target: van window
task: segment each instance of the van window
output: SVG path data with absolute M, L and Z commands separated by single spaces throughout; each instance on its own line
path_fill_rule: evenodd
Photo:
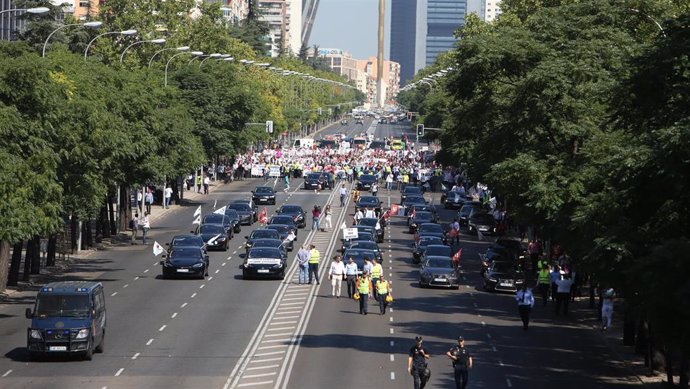
M 87 295 L 39 295 L 36 304 L 36 316 L 43 318 L 44 317 L 85 317 L 89 315 L 90 301 L 89 302 L 90 297 Z
M 104 299 L 103 293 L 104 292 L 100 291 L 95 294 L 95 310 L 98 312 L 102 311 L 105 308 Z

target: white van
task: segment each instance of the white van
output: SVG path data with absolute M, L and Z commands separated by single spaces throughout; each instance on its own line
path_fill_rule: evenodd
M 293 143 L 293 148 L 299 149 L 302 148 L 313 148 L 314 143 L 314 139 L 310 138 L 303 138 L 299 139 L 295 139 Z

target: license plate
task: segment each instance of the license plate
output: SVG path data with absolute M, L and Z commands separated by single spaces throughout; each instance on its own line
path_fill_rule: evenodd
M 258 269 L 257 272 L 260 273 L 269 273 L 269 270 L 267 269 Z
M 479 231 L 485 232 L 488 231 L 488 228 L 479 228 Z
M 188 273 L 189 271 L 189 269 L 177 269 L 177 272 L 182 273 Z
M 265 198 L 261 198 L 260 197 L 259 202 L 267 201 L 269 200 Z
M 445 282 L 446 280 L 442 278 L 434 278 L 434 281 L 437 282 Z
M 500 286 L 508 287 L 512 287 L 514 285 L 511 283 L 502 283 L 504 282 L 500 283 Z
M 49 349 L 49 351 L 67 351 L 67 346 L 50 346 Z

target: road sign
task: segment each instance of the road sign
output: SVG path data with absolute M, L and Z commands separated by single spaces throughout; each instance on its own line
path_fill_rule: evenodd
M 271 120 L 267 121 L 266 122 L 266 132 L 269 133 L 273 133 L 273 121 L 269 121 Z
M 358 229 L 356 228 L 345 228 L 347 229 L 343 229 L 343 238 L 346 239 L 354 239 L 358 238 Z

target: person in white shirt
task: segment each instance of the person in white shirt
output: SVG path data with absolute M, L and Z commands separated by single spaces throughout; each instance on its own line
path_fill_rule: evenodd
M 532 291 L 532 289 L 527 287 L 527 284 L 523 284 L 522 288 L 516 292 L 516 300 L 518 305 L 518 309 L 523 325 L 523 329 L 526 330 L 528 329 L 529 322 L 531 310 L 535 304 L 535 300 Z
M 335 298 L 340 298 L 341 292 L 341 287 L 342 281 L 345 276 L 345 272 L 346 270 L 344 265 L 342 262 L 342 258 L 340 255 L 336 255 L 330 267 L 329 272 L 329 279 L 331 280 L 332 288 L 332 293 L 331 295 L 337 297 Z
M 145 211 L 143 219 L 140 220 L 140 224 L 142 227 L 142 238 L 143 244 L 147 244 L 147 236 L 149 229 L 150 231 L 150 226 L 149 213 Z
M 210 179 L 208 175 L 206 175 L 203 180 L 204 194 L 208 194 L 209 187 L 210 183 Z
M 364 218 L 364 215 L 361 209 L 357 209 L 354 216 L 354 224 L 357 224 L 360 219 Z
M 351 299 L 356 291 L 356 280 L 358 273 L 358 265 L 354 262 L 354 258 L 350 257 L 348 262 L 345 266 L 345 272 L 348 291 L 348 297 Z
M 340 206 L 343 207 L 344 207 L 345 201 L 346 200 L 348 191 L 347 190 L 344 183 L 339 190 L 340 202 Z
M 376 218 L 375 210 L 367 208 L 365 213 L 364 217 L 369 218 Z
M 166 186 L 164 190 L 164 199 L 163 208 L 165 209 L 169 208 L 172 195 L 173 191 L 171 187 L 167 185 Z
M 573 282 L 568 274 L 562 274 L 560 278 L 555 281 L 557 289 L 556 301 L 555 308 L 555 313 L 557 317 L 560 313 L 561 304 L 564 308 L 564 315 L 568 317 L 568 308 L 570 299 L 570 295 L 571 289 Z
M 607 330 L 611 325 L 613 310 L 613 303 L 615 299 L 615 292 L 613 288 L 608 288 L 602 295 L 602 329 Z

